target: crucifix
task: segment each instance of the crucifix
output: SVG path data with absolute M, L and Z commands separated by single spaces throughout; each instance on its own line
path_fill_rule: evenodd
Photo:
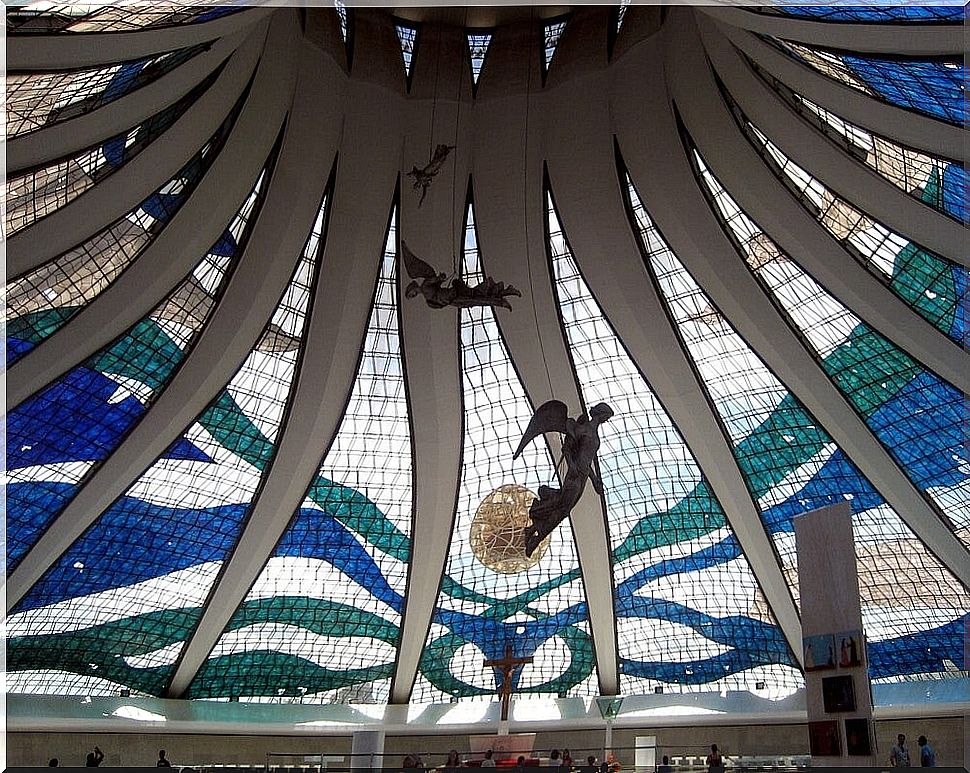
M 501 720 L 507 722 L 510 699 L 512 695 L 512 680 L 514 672 L 522 666 L 533 662 L 533 657 L 525 657 L 517 658 L 513 657 L 512 646 L 508 643 L 505 648 L 505 655 L 503 659 L 486 660 L 484 664 L 501 670 L 503 677 L 502 685 L 499 689 L 499 695 L 502 701 Z

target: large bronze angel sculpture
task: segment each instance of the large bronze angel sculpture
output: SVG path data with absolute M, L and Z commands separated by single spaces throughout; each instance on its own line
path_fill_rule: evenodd
M 402 240 L 402 255 L 406 271 L 412 280 L 405 290 L 406 298 L 412 298 L 422 294 L 431 308 L 442 308 L 449 306 L 464 308 L 476 306 L 498 306 L 511 310 L 511 306 L 506 299 L 507 295 L 521 297 L 521 293 L 513 286 L 498 282 L 487 276 L 475 286 L 471 286 L 458 277 L 452 278 L 450 283 L 446 274 L 437 271 L 426 262 L 416 256 Z
M 414 164 L 412 170 L 405 175 L 413 179 L 413 189 L 422 191 L 418 206 L 422 205 L 431 184 L 437 175 L 448 156 L 455 146 L 444 144 L 437 144 L 431 159 L 424 167 L 420 169 Z
M 561 489 L 540 485 L 537 499 L 533 501 L 530 510 L 531 525 L 526 535 L 525 552 L 530 557 L 540 543 L 568 516 L 581 497 L 588 479 L 598 494 L 603 495 L 603 484 L 596 468 L 596 455 L 600 445 L 599 426 L 615 414 L 607 403 L 599 403 L 575 419 L 569 418 L 567 406 L 559 400 L 549 400 L 536 410 L 512 458 L 517 458 L 525 447 L 538 436 L 547 432 L 558 432 L 564 435 L 562 450 L 566 467 Z

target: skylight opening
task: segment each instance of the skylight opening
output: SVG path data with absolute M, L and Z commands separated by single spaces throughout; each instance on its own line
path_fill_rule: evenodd
M 345 0 L 334 0 L 334 6 L 338 16 L 342 39 L 345 44 L 348 42 L 349 19 L 349 15 Z
M 492 33 L 488 32 L 468 32 L 466 35 L 470 63 L 472 74 L 473 87 L 477 86 L 482 68 L 485 60 L 492 37 Z
M 556 21 L 548 22 L 544 25 L 543 43 L 544 49 L 544 59 L 543 74 L 545 75 L 549 70 L 562 34 L 566 26 L 566 20 L 560 20 Z
M 417 43 L 418 27 L 399 21 L 395 23 L 395 28 L 401 47 L 402 54 L 408 86 L 410 87 L 413 59 Z

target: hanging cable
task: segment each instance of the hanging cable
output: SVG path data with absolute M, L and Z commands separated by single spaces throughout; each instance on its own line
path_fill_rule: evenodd
M 452 191 L 451 230 L 452 244 L 454 248 L 456 235 L 458 239 L 458 249 L 453 251 L 454 275 L 459 277 L 463 274 L 460 257 L 464 250 L 464 233 L 456 234 L 457 182 L 457 177 L 459 150 L 459 139 L 464 63 L 459 56 L 459 68 L 456 87 L 456 114 L 453 144 L 454 148 Z M 463 15 L 462 36 L 466 36 L 468 10 L 466 5 Z M 463 203 L 463 223 L 467 208 Z
M 543 338 L 538 318 L 538 312 L 536 306 L 532 268 L 531 241 L 529 223 L 529 172 L 530 168 L 529 157 L 529 148 L 531 104 L 531 91 L 533 79 L 533 58 L 535 31 L 535 10 L 533 6 L 530 10 L 530 19 L 528 35 L 529 39 L 527 66 L 528 68 L 524 128 L 524 167 L 523 210 L 525 221 L 526 258 L 533 314 L 541 356 L 549 388 L 550 397 L 554 396 L 554 391 L 543 344 Z

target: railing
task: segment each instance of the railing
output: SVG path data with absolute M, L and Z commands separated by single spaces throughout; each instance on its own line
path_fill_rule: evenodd
M 378 754 L 307 754 L 287 752 L 267 752 L 264 764 L 202 763 L 186 766 L 199 773 L 321 773 L 328 771 L 346 772 L 362 770 L 413 771 L 414 767 L 403 767 L 404 757 L 415 754 L 422 760 L 425 770 L 443 770 L 447 752 L 440 749 L 423 751 L 397 751 Z M 709 746 L 613 747 L 612 757 L 620 763 L 620 773 L 655 773 L 664 756 L 668 756 L 671 773 L 691 773 L 708 770 L 705 761 L 710 751 Z M 727 753 L 721 750 L 726 771 L 795 771 L 811 766 L 810 755 L 754 755 L 741 752 Z M 574 772 L 586 766 L 587 756 L 594 755 L 597 765 L 609 757 L 602 747 L 570 748 Z M 550 767 L 549 750 L 543 749 L 524 754 L 527 767 Z M 459 753 L 463 768 L 477 768 L 484 754 L 465 750 Z M 656 764 L 641 766 L 635 765 L 637 751 L 655 756 Z M 516 754 L 510 759 L 498 760 L 498 771 L 514 767 Z

